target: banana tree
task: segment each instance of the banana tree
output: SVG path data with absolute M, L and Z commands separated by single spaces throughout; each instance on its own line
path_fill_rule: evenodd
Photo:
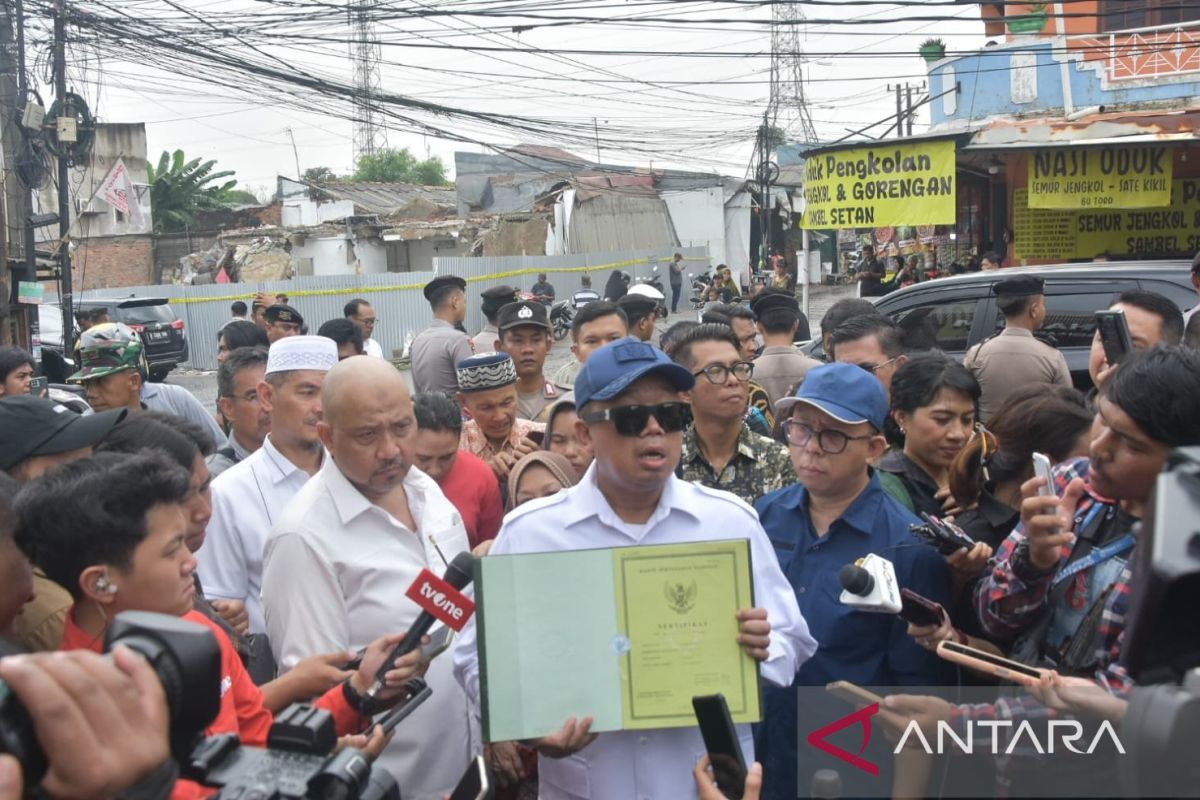
M 223 208 L 236 204 L 236 199 L 232 196 L 237 180 L 223 180 L 234 175 L 234 171 L 215 171 L 216 160 L 186 159 L 182 149 L 170 153 L 164 150 L 157 165 L 147 165 L 155 232 L 181 232 L 193 226 L 196 211 Z

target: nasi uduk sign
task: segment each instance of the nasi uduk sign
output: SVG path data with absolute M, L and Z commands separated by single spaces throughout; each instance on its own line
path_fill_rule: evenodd
M 1171 205 L 1173 170 L 1173 149 L 1163 145 L 1114 145 L 1100 147 L 1039 149 L 1030 158 L 1028 189 L 1029 208 L 1072 210 L 1157 208 Z
M 812 155 L 805 160 L 805 210 L 802 227 L 839 229 L 950 224 L 955 222 L 956 179 L 955 174 L 955 143 L 951 140 L 860 147 Z

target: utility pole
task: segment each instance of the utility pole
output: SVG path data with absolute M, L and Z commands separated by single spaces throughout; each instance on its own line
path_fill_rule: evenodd
M 297 180 L 301 180 L 302 177 L 298 152 L 293 130 L 291 127 L 285 127 L 284 132 L 288 134 L 292 145 L 295 161 Z
M 73 312 L 73 281 L 69 243 L 70 239 L 71 215 L 69 157 L 60 137 L 59 142 L 60 153 L 57 159 L 58 189 L 59 240 L 57 249 L 60 267 L 62 323 L 64 354 L 72 354 L 74 347 Z M 53 68 L 56 97 L 64 113 L 67 108 L 67 96 L 65 54 L 66 44 L 65 21 L 65 0 L 57 0 L 54 28 Z
M 903 116 L 902 97 L 902 86 L 897 82 L 895 89 L 896 103 L 896 137 L 901 139 L 904 135 Z
M 596 147 L 596 161 L 598 165 L 601 161 L 600 142 L 598 132 L 598 121 L 597 117 L 593 117 L 595 141 Z
M 905 87 L 907 131 L 907 135 L 911 137 L 913 134 L 913 119 L 914 113 L 912 99 L 912 91 L 913 87 L 906 83 Z

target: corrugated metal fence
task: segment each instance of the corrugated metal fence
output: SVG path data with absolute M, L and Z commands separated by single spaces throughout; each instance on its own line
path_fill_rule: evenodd
M 424 329 L 433 317 L 420 289 L 437 274 L 454 274 L 468 280 L 468 331 L 475 332 L 483 326 L 480 292 L 503 282 L 527 292 L 536 281 L 538 272 L 546 272 L 560 299 L 578 290 L 582 274 L 591 274 L 594 290 L 601 292 L 612 269 L 630 273 L 634 281 L 655 274 L 656 269 L 670 297 L 667 267 L 675 251 L 684 254 L 690 272 L 701 273 L 711 266 L 706 247 L 694 247 L 556 256 L 434 258 L 434 271 L 296 278 L 289 281 L 198 286 L 161 285 L 120 288 L 104 296 L 168 297 L 176 313 L 185 321 L 189 343 L 190 359 L 186 366 L 197 369 L 215 369 L 218 330 L 230 317 L 230 304 L 237 299 L 249 303 L 255 292 L 286 293 L 313 333 L 325 321 L 343 316 L 343 307 L 348 300 L 361 296 L 372 304 L 379 320 L 374 334 L 386 353 L 401 349 L 410 336 Z

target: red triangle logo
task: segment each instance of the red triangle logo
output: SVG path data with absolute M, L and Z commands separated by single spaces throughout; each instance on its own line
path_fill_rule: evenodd
M 879 777 L 879 767 L 860 756 L 869 744 L 872 732 L 871 717 L 879 712 L 878 702 L 852 713 L 810 733 L 807 738 L 809 744 L 873 776 Z M 863 729 L 863 739 L 858 754 L 851 753 L 827 741 L 826 737 L 858 723 Z

